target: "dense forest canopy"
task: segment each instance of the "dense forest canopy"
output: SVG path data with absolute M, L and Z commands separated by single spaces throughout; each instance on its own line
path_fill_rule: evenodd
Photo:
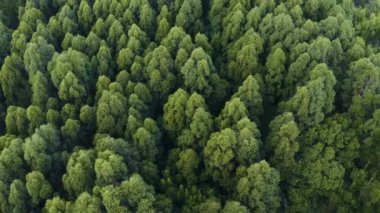
M 247 212 L 377 212 L 380 208 L 380 47 L 380 0 L 99 0 L 0 0 L 0 212 L 166 212 L 242 213 Z

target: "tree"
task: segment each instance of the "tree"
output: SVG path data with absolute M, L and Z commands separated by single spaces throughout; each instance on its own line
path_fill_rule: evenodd
M 78 26 L 77 22 L 76 21 L 77 18 L 76 15 L 72 9 L 66 4 L 65 4 L 57 15 L 58 23 L 59 26 L 58 26 L 61 30 L 63 34 L 68 33 L 77 34 Z
M 251 75 L 246 78 L 242 84 L 238 89 L 238 91 L 231 97 L 234 98 L 239 98 L 244 104 L 247 109 L 250 120 L 251 119 L 257 122 L 258 124 L 259 120 L 259 116 L 261 116 L 263 112 L 262 99 L 260 92 L 260 87 L 256 79 Z
M 215 0 L 210 2 L 210 10 L 208 18 L 210 22 L 213 35 L 215 35 L 220 32 L 223 26 L 222 25 L 222 21 L 225 16 L 226 11 L 228 2 L 226 2 L 218 0 Z
M 223 28 L 222 35 L 222 41 L 221 39 L 222 46 L 226 46 L 233 41 L 237 40 L 242 34 L 243 32 L 243 28 L 245 24 L 245 20 L 244 13 L 241 11 L 244 11 L 243 5 L 239 2 L 233 6 L 232 10 L 227 13 L 223 19 L 222 24 Z
M 200 161 L 198 154 L 192 149 L 186 149 L 179 154 L 179 159 L 176 163 L 176 166 L 181 173 L 185 178 L 189 184 L 196 182 L 197 182 L 197 176 L 196 171 L 199 167 Z
M 236 156 L 235 150 L 238 143 L 235 133 L 231 128 L 227 128 L 219 132 L 212 134 L 204 149 L 205 164 L 206 168 L 206 172 L 211 176 L 213 180 L 219 182 L 219 184 L 226 188 L 232 187 L 233 183 L 233 172 L 236 167 L 234 160 Z
M 8 147 L 2 149 L 0 156 L 0 183 L 2 184 L 6 184 L 6 186 L 10 185 L 13 180 L 24 177 L 26 172 L 25 169 L 25 163 L 23 159 L 23 154 L 22 145 L 23 141 L 20 139 L 10 139 L 10 143 Z M 3 210 L 3 207 L 0 208 Z
M 9 202 L 14 212 L 27 212 L 28 195 L 24 183 L 19 179 L 15 179 L 10 186 L 9 198 Z
M 71 47 L 73 46 L 72 43 L 73 43 L 74 35 L 70 33 L 66 33 L 63 40 L 61 45 L 62 49 L 66 51 Z
M 311 62 L 311 58 L 309 54 L 308 53 L 304 53 L 300 55 L 296 58 L 296 59 L 291 65 L 290 63 L 288 74 L 285 79 L 285 85 L 284 85 L 287 91 L 282 91 L 282 95 L 286 97 L 291 97 L 296 91 L 296 86 L 300 86 L 305 83 L 305 79 L 306 71 L 309 66 Z
M 123 70 L 124 69 L 128 70 L 131 69 L 132 73 L 133 76 L 137 78 L 140 77 L 141 73 L 134 73 L 133 69 L 137 69 L 132 66 L 136 66 L 139 61 L 137 61 L 142 59 L 142 51 L 147 44 L 148 42 L 148 38 L 145 32 L 140 29 L 137 25 L 133 24 L 128 32 L 128 35 L 129 39 L 126 47 L 120 50 L 117 60 L 117 62 L 119 70 Z
M 364 125 L 364 133 L 366 136 L 364 139 L 365 144 L 361 146 L 361 153 L 363 153 L 360 158 L 362 161 L 366 162 L 367 165 L 372 165 L 366 169 L 371 173 L 373 173 L 377 170 L 378 166 L 379 165 L 375 164 L 373 160 L 377 158 L 378 154 L 377 152 L 373 152 L 372 150 L 376 149 L 378 145 L 377 144 L 377 135 L 379 134 L 380 116 L 380 110 L 376 110 L 373 114 L 373 117 L 367 121 Z
M 55 50 L 54 46 L 50 44 L 42 37 L 37 37 L 36 41 L 32 43 L 28 43 L 24 54 L 24 62 L 25 68 L 29 75 L 29 81 L 31 81 L 36 73 L 39 71 L 43 73 L 46 73 L 47 64 L 51 59 L 52 58 L 55 51 Z
M 91 196 L 88 192 L 82 192 L 84 193 L 80 194 L 76 200 L 74 205 L 73 206 L 73 211 L 76 212 L 89 212 L 100 213 L 101 211 L 101 202 L 100 198 L 95 196 Z
M 55 127 L 51 124 L 46 124 L 48 125 L 43 125 L 38 128 L 32 136 L 26 139 L 23 145 L 24 154 L 24 158 L 27 163 L 33 170 L 40 171 L 42 174 L 47 175 L 51 172 L 55 163 L 57 156 L 54 156 L 59 149 L 60 141 L 58 136 L 58 132 Z
M 227 52 L 228 63 L 224 75 L 229 78 L 239 83 L 241 82 L 251 74 L 258 73 L 259 63 L 258 59 L 258 55 L 263 51 L 263 39 L 256 33 L 251 29 L 246 31 L 243 36 L 237 38 L 235 43 L 233 42 Z
M 45 122 L 45 116 L 42 110 L 37 106 L 30 105 L 26 111 L 27 118 L 29 122 L 29 134 L 33 134 L 34 133 L 36 128 L 37 128 Z
M 190 133 L 193 137 L 191 138 L 197 140 L 195 141 L 191 141 L 195 147 L 196 148 L 202 148 L 204 147 L 209 136 L 212 132 L 214 129 L 214 123 L 212 115 L 203 108 L 198 108 L 194 113 L 194 114 L 189 125 Z
M 102 42 L 97 55 L 98 65 L 98 74 L 106 76 L 112 79 L 114 78 L 114 63 L 112 59 L 111 51 L 108 47 L 105 42 Z
M 123 15 L 123 11 L 124 7 L 123 6 L 120 2 L 113 0 L 112 0 L 109 11 L 110 11 L 110 14 L 114 15 L 116 17 L 122 17 Z
M 330 39 L 334 39 L 335 38 L 337 33 L 339 29 L 339 26 L 337 18 L 330 16 L 320 22 L 321 27 L 320 27 L 321 29 L 324 33 L 326 37 Z
M 225 106 L 217 119 L 220 129 L 228 128 L 229 127 L 233 127 L 239 121 L 244 118 L 248 116 L 248 112 L 247 109 L 244 104 L 241 100 L 240 98 L 234 98 L 230 101 L 226 102 Z
M 5 119 L 6 129 L 8 134 L 21 135 L 27 135 L 28 129 L 28 123 L 26 111 L 24 108 L 20 107 L 10 106 L 7 110 L 7 114 Z
M 6 27 L 2 21 L 0 21 L 0 31 L 3 36 L 2 37 L 0 40 L 0 63 L 3 64 L 3 60 L 6 56 L 7 55 L 10 48 L 11 37 L 11 33 L 9 29 Z
M 301 123 L 301 129 L 307 126 L 311 126 L 319 123 L 324 120 L 325 114 L 333 111 L 335 93 L 334 88 L 336 81 L 335 77 L 332 72 L 325 64 L 319 64 L 311 71 L 310 76 L 310 80 L 305 86 L 297 88 L 296 94 L 287 102 L 281 105 L 286 109 L 293 113 L 296 117 Z
M 116 139 L 104 134 L 96 134 L 94 138 L 94 143 L 95 147 L 94 150 L 98 153 L 104 152 L 108 150 L 116 154 L 123 157 L 123 159 L 128 159 L 125 162 L 129 171 L 133 171 L 137 167 L 134 159 L 132 158 L 135 158 L 135 152 L 136 152 L 133 148 L 130 143 L 121 138 Z
M 310 17 L 315 20 L 317 17 L 318 11 L 317 13 L 319 6 L 319 2 L 317 1 L 313 0 L 308 2 L 305 4 L 305 8 L 306 12 L 305 10 L 306 15 L 308 15 Z
M 144 120 L 143 126 L 137 129 L 133 136 L 133 144 L 137 151 L 138 151 L 140 158 L 140 160 L 145 160 L 153 162 L 155 162 L 156 156 L 158 152 L 158 150 L 157 146 L 159 145 L 160 137 L 161 137 L 160 132 L 154 120 L 148 118 Z
M 351 64 L 343 83 L 343 91 L 342 95 L 344 106 L 349 107 L 350 114 L 356 119 L 365 120 L 371 117 L 371 113 L 375 112 L 376 106 L 374 106 L 376 97 L 375 94 L 377 94 L 378 86 L 379 77 L 378 68 L 367 58 L 363 58 L 359 60 L 352 63 Z
M 280 204 L 280 187 L 279 189 L 280 176 L 279 172 L 272 168 L 265 160 L 258 163 L 251 165 L 247 170 L 246 175 L 240 178 L 237 184 L 236 189 L 236 196 L 240 202 L 248 206 L 251 211 L 267 212 L 268 211 L 275 211 L 279 208 Z
M 283 82 L 285 78 L 285 67 L 286 57 L 284 52 L 281 48 L 277 48 L 275 51 L 268 56 L 266 64 L 267 73 L 265 77 L 265 81 L 268 86 L 269 86 L 268 91 L 271 102 L 273 102 L 278 99 L 281 95 L 280 92 L 283 85 Z
M 106 18 L 109 14 L 109 10 L 111 2 L 110 0 L 104 1 L 99 0 L 95 0 L 93 6 L 93 10 L 96 18 Z
M 161 45 L 154 50 L 146 67 L 145 75 L 148 80 L 148 84 L 150 89 L 155 95 L 155 96 L 160 98 L 161 100 L 165 100 L 170 93 L 173 89 L 175 85 L 176 76 L 175 75 L 174 62 L 170 54 L 165 46 Z
M 11 211 L 11 208 L 8 200 L 8 196 L 9 192 L 8 185 L 7 185 L 1 181 L 0 182 L 0 210 L 4 212 L 9 211 Z
M 208 38 L 205 34 L 199 33 L 198 32 L 195 36 L 194 41 L 196 48 L 201 47 L 208 55 L 212 56 L 213 54 L 213 48 L 209 43 Z
M 85 124 L 90 125 L 96 122 L 96 112 L 94 107 L 91 107 L 87 105 L 83 106 L 82 106 L 80 110 L 80 115 L 79 117 L 81 122 Z
M 117 20 L 115 20 L 110 27 L 108 33 L 107 44 L 111 47 L 117 47 L 117 45 L 120 39 L 124 34 L 124 29 L 121 23 Z
M 58 88 L 58 94 L 60 98 L 64 101 L 74 103 L 81 103 L 84 99 L 86 95 L 86 91 L 84 87 L 81 84 L 76 76 L 75 76 L 70 70 L 62 80 Z
M 202 27 L 203 28 L 201 20 L 200 20 L 203 12 L 202 5 L 201 1 L 197 0 L 184 0 L 178 12 L 176 19 L 176 25 L 183 28 L 186 31 L 190 31 L 192 35 L 196 33 L 195 32 L 201 31 Z
M 85 39 L 85 44 L 86 48 L 85 52 L 88 56 L 92 56 L 96 54 L 98 52 L 101 42 L 102 41 L 100 37 L 92 31 L 91 31 Z
M 185 116 L 186 104 L 188 100 L 188 95 L 185 90 L 180 89 L 176 91 L 176 92 L 169 96 L 167 103 L 164 106 L 164 126 L 167 131 L 174 136 L 178 136 L 180 133 L 185 127 L 186 118 Z
M 157 21 L 158 24 L 157 29 L 155 36 L 155 38 L 156 42 L 160 43 L 162 39 L 166 37 L 170 30 L 170 24 L 167 18 L 166 17 L 162 17 L 162 19 Z M 161 11 L 160 15 L 163 11 L 163 8 L 167 8 L 165 5 L 161 10 Z
M 140 10 L 139 19 L 140 19 L 139 24 L 139 25 L 142 29 L 144 31 L 151 37 L 153 37 L 154 34 L 156 29 L 155 22 L 155 15 L 156 17 L 155 11 L 150 5 L 149 3 L 144 3 L 146 4 L 143 4 Z
M 234 128 L 237 137 L 238 143 L 236 151 L 236 157 L 238 162 L 242 165 L 248 165 L 252 163 L 261 158 L 261 148 L 262 144 L 260 139 L 261 135 L 255 123 L 250 121 L 248 118 L 242 118 L 237 124 Z
M 281 173 L 283 178 L 287 176 L 291 167 L 295 165 L 295 156 L 298 151 L 300 146 L 298 140 L 297 141 L 300 132 L 294 119 L 293 113 L 284 113 L 274 118 L 270 124 L 270 131 L 269 135 L 267 139 L 267 146 L 268 152 L 273 153 L 270 161 L 274 167 L 278 169 Z
M 91 73 L 92 69 L 90 61 L 87 55 L 84 54 L 75 50 L 70 49 L 67 51 L 63 52 L 60 54 L 55 54 L 52 60 L 49 62 L 48 69 L 51 76 L 52 82 L 55 88 L 59 88 L 61 83 L 68 73 L 71 72 L 86 89 L 91 88 L 93 83 L 92 84 Z
M 310 46 L 308 52 L 312 59 L 320 63 L 327 63 L 332 53 L 332 47 L 331 42 L 328 38 L 324 37 L 319 37 L 313 41 Z
M 94 23 L 94 13 L 92 9 L 88 3 L 88 1 L 81 1 L 79 7 L 77 15 L 78 17 L 78 21 L 82 28 L 83 27 L 83 32 L 88 32 L 93 25 Z
M 97 81 L 96 84 L 96 101 L 99 101 L 100 97 L 101 98 L 104 91 L 109 89 L 109 85 L 111 84 L 111 80 L 106 76 L 102 75 L 103 76 L 99 76 Z
M 69 118 L 69 119 L 66 120 L 63 126 L 61 126 L 61 132 L 62 138 L 64 138 L 66 148 L 67 147 L 73 147 L 78 144 L 81 128 L 80 121 Z
M 260 22 L 262 18 L 262 11 L 261 7 L 254 7 L 247 13 L 246 17 L 247 17 L 246 29 L 253 27 L 255 31 L 257 31 L 260 24 Z
M 292 177 L 300 177 L 289 179 L 291 187 L 289 191 L 290 200 L 293 204 L 291 209 L 298 210 L 307 209 L 314 206 L 313 201 L 327 195 L 331 191 L 342 187 L 345 170 L 341 164 L 335 160 L 335 150 L 331 147 L 318 139 L 314 139 L 315 142 L 306 148 L 301 155 L 301 159 L 296 169 L 296 174 Z
M 101 133 L 107 133 L 111 135 L 116 135 L 120 136 L 123 135 L 125 126 L 127 121 L 127 117 L 126 108 L 127 100 L 122 94 L 118 93 L 111 92 L 107 90 L 103 92 L 98 104 L 97 112 L 96 112 L 98 132 Z
M 191 40 L 190 36 L 186 34 L 182 28 L 175 26 L 171 28 L 169 32 L 164 39 L 161 40 L 161 45 L 165 46 L 172 56 L 172 57 L 176 56 L 176 55 L 178 51 L 181 47 L 189 54 L 192 52 L 193 48 L 192 43 L 191 43 L 187 42 L 190 38 L 190 42 L 191 42 Z M 185 46 L 185 42 L 186 40 L 186 45 Z
M 183 75 L 184 83 L 185 87 L 192 92 L 197 92 L 203 94 L 207 96 L 210 95 L 209 89 L 211 89 L 208 83 L 211 74 L 215 72 L 215 68 L 213 64 L 210 56 L 201 48 L 195 48 L 192 53 L 190 57 L 185 64 L 181 69 L 181 74 Z
M 207 109 L 207 106 L 203 97 L 197 93 L 195 92 L 191 94 L 186 104 L 186 108 L 185 112 L 186 118 L 186 123 L 189 124 L 192 120 L 195 113 L 198 108 L 202 108 Z
M 221 202 L 214 198 L 211 198 L 202 203 L 201 204 L 199 207 L 199 211 L 202 212 L 206 212 L 215 213 L 220 212 L 221 208 Z
M 247 208 L 247 207 L 244 206 L 240 203 L 236 201 L 227 201 L 224 207 L 221 212 L 223 213 L 234 212 L 245 213 L 249 212 Z
M 98 154 L 98 158 L 95 161 L 95 165 L 94 167 L 96 175 L 96 185 L 101 186 L 105 186 L 110 184 L 114 184 L 118 182 L 120 182 L 126 178 L 127 172 L 127 167 L 123 161 L 123 157 L 110 151 L 105 151 Z
M 36 106 L 40 107 L 41 109 L 45 109 L 49 96 L 49 88 L 50 88 L 48 80 L 45 75 L 38 71 L 37 71 L 32 80 L 32 87 L 31 85 L 32 96 L 31 103 Z
M 107 186 L 102 189 L 102 193 L 103 203 L 107 211 L 112 212 L 129 211 L 140 212 L 138 213 L 147 212 L 154 212 L 153 204 L 155 200 L 155 194 L 153 188 L 145 183 L 141 176 L 137 174 L 133 174 L 128 180 L 123 182 L 120 186 Z M 126 205 L 122 205 L 125 203 Z
M 51 196 L 53 192 L 52 188 L 49 182 L 47 181 L 42 173 L 38 171 L 34 171 L 26 175 L 26 188 L 28 192 L 28 193 L 32 199 L 32 202 L 36 205 L 38 205 L 41 201 L 45 200 Z
M 78 114 L 78 110 L 75 105 L 68 103 L 66 103 L 61 109 L 61 117 L 63 122 L 64 122 L 68 119 L 76 119 L 78 115 L 76 114 Z
M 26 73 L 23 67 L 23 62 L 22 64 L 21 58 L 16 55 L 12 55 L 6 57 L 0 73 L 0 80 L 2 91 L 6 101 L 7 106 L 8 105 L 27 106 L 29 103 L 31 92 L 27 82 Z
M 82 192 L 89 191 L 93 186 L 95 174 L 94 167 L 95 156 L 93 150 L 80 150 L 71 154 L 71 155 L 69 160 L 67 164 L 66 173 L 62 176 L 62 180 L 64 188 L 68 192 L 71 197 L 78 197 Z
M 294 30 L 295 26 L 294 24 L 291 16 L 287 14 L 282 13 L 277 15 L 273 18 L 273 34 L 270 35 L 269 40 L 269 41 L 272 47 L 274 45 L 278 42 L 284 41 L 286 37 Z
M 45 211 L 49 213 L 61 212 L 65 212 L 66 208 L 66 202 L 59 197 L 57 196 L 52 199 L 47 200 L 45 204 L 44 211 Z

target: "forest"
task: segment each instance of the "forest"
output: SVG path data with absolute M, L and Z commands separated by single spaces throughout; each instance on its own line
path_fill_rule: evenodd
M 378 212 L 380 205 L 380 0 L 0 0 L 0 213 L 86 213 L 109 212 L 166 213 L 331 212 Z

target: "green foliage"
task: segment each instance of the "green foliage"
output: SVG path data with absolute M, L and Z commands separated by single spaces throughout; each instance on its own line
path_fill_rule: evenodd
M 202 24 L 203 24 L 200 19 L 201 19 L 203 11 L 202 8 L 202 2 L 199 0 L 183 0 L 182 6 L 180 8 L 177 15 L 176 20 L 176 25 L 179 26 L 193 34 L 194 33 L 202 30 Z
M 264 0 L 212 0 L 208 1 L 192 0 L 0 0 L 0 212 L 238 212 L 376 212 L 380 207 L 379 151 L 380 125 L 380 50 L 379 46 L 380 20 L 380 1 L 292 0 L 286 1 Z
M 273 53 L 268 56 L 266 64 L 267 73 L 265 77 L 265 81 L 267 86 L 269 86 L 268 90 L 268 94 L 271 99 L 271 102 L 273 102 L 280 97 L 281 97 L 281 90 L 285 76 L 285 66 L 286 58 L 285 53 L 282 49 L 278 48 Z
M 6 126 L 7 132 L 8 134 L 21 135 L 26 135 L 27 132 L 28 122 L 25 108 L 20 107 L 10 106 L 7 111 L 7 115 L 5 119 Z
M 305 86 L 297 88 L 297 92 L 288 102 L 284 103 L 284 109 L 294 113 L 297 117 L 302 125 L 309 126 L 315 125 L 324 120 L 325 114 L 330 112 L 333 110 L 335 95 L 334 87 L 336 83 L 336 80 L 331 70 L 329 70 L 326 64 L 318 64 L 310 73 L 310 80 Z
M 125 126 L 126 125 L 127 117 L 125 105 L 127 104 L 126 99 L 122 94 L 116 92 L 116 93 L 108 91 L 104 91 L 99 101 L 99 105 L 97 109 L 96 115 L 97 119 L 97 124 L 99 133 L 107 133 L 111 135 L 116 135 L 120 136 L 123 135 Z
M 15 212 L 27 212 L 27 199 L 28 201 L 27 192 L 25 185 L 21 180 L 17 179 L 15 180 L 14 180 L 10 186 L 9 195 L 9 203 L 12 208 Z
M 239 180 L 236 187 L 237 188 L 237 192 L 236 196 L 240 201 L 248 206 L 252 211 L 265 212 L 270 212 L 275 211 L 279 208 L 280 204 L 280 190 L 279 186 L 280 178 L 279 172 L 272 168 L 265 160 L 260 162 L 252 165 L 247 169 L 246 174 L 241 178 Z
M 209 90 L 211 89 L 209 83 L 209 79 L 212 73 L 215 72 L 215 68 L 213 64 L 210 56 L 201 48 L 195 48 L 192 53 L 190 57 L 181 69 L 181 72 L 183 76 L 185 88 L 186 88 L 192 92 L 196 92 L 206 95 L 204 96 L 209 96 L 210 94 Z
M 32 199 L 33 204 L 37 204 L 42 200 L 46 199 L 50 197 L 53 191 L 51 186 L 47 180 L 45 178 L 42 173 L 41 173 L 37 171 L 34 171 L 26 175 L 26 187 L 29 194 Z
M 27 83 L 26 74 L 23 67 L 23 64 L 20 57 L 16 55 L 12 56 L 7 56 L 5 59 L 0 72 L 0 81 L 2 89 L 3 94 L 5 98 L 7 105 L 17 105 L 24 106 L 28 105 L 31 93 L 30 88 Z
M 101 186 L 115 183 L 125 178 L 127 173 L 127 168 L 124 162 L 122 157 L 116 154 L 111 151 L 104 151 L 106 152 L 101 152 L 95 162 L 95 166 L 94 166 L 97 179 L 96 178 L 97 185 Z
M 71 197 L 76 197 L 82 193 L 91 189 L 95 179 L 94 163 L 95 157 L 93 150 L 81 150 L 76 152 L 71 155 L 66 168 L 67 172 L 62 177 L 62 181 L 65 188 L 69 193 Z
M 25 143 L 23 145 L 24 154 L 24 158 L 27 163 L 33 170 L 37 170 L 44 174 L 49 174 L 53 168 L 54 162 L 56 160 L 54 155 L 59 149 L 60 142 L 59 139 L 58 132 L 52 124 L 46 124 L 48 125 L 43 125 L 38 128 L 31 137 L 25 139 Z
M 53 45 L 47 43 L 47 41 L 42 37 L 38 37 L 35 43 L 28 43 L 27 47 L 24 54 L 24 59 L 25 69 L 28 71 L 29 75 L 29 79 L 33 79 L 35 74 L 39 71 L 43 73 L 46 73 L 47 64 L 51 59 L 52 58 L 55 51 L 55 49 Z
M 128 180 L 122 182 L 120 186 L 114 186 L 110 185 L 103 188 L 101 193 L 103 199 L 103 203 L 107 211 L 112 212 L 130 212 L 128 211 L 137 212 L 154 212 L 153 204 L 155 200 L 154 196 L 154 192 L 152 188 L 144 182 L 144 180 L 137 174 L 133 174 Z M 122 205 L 125 203 L 126 205 Z
M 178 135 L 185 127 L 185 123 L 186 119 L 185 115 L 186 105 L 188 99 L 188 95 L 184 90 L 180 89 L 173 93 L 175 94 L 170 95 L 168 101 L 164 106 L 164 126 L 167 131 L 175 135 Z
M 165 46 L 160 45 L 160 46 L 156 48 L 150 56 L 150 60 L 147 64 L 145 74 L 148 81 L 149 88 L 154 92 L 156 96 L 162 99 L 166 99 L 170 93 L 173 89 L 176 83 L 175 82 L 176 76 L 175 78 L 174 62 L 170 54 Z
M 0 179 L 1 183 L 9 185 L 12 181 L 13 180 L 25 176 L 25 173 L 23 155 L 22 145 L 23 141 L 20 139 L 16 139 L 8 138 L 5 140 L 9 140 L 10 144 L 2 150 L 1 154 L 0 155 L 0 170 L 1 174 Z M 6 141 L 1 141 L 4 142 Z
M 244 104 L 248 111 L 249 118 L 254 120 L 258 122 L 259 120 L 259 116 L 262 115 L 263 111 L 262 100 L 263 102 L 260 92 L 260 86 L 256 79 L 252 76 L 251 75 L 246 78 L 242 84 L 238 89 L 238 91 L 231 97 L 234 98 L 239 98 Z

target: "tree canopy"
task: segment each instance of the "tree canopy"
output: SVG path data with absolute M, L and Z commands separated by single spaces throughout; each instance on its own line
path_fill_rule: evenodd
M 380 207 L 380 144 L 380 0 L 114 0 L 0 0 L 0 212 L 142 212 L 234 213 L 259 212 L 377 212 Z

